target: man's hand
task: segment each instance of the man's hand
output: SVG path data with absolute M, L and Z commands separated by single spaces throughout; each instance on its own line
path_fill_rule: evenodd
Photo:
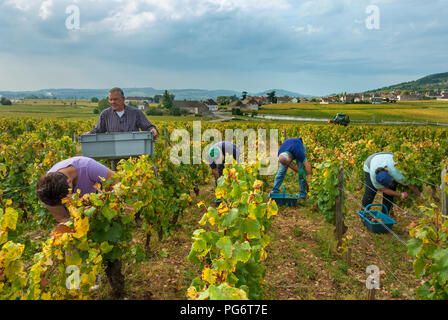
M 158 135 L 158 133 L 156 129 L 154 128 L 153 127 L 150 131 L 152 134 L 153 132 L 154 139 L 157 139 Z

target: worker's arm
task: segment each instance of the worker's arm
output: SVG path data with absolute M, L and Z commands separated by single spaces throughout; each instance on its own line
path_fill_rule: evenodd
M 113 176 L 115 173 L 115 172 L 111 170 L 108 168 L 107 167 L 107 171 L 106 180 L 110 180 Z M 116 183 L 115 181 L 114 185 Z
M 307 159 L 304 163 L 305 171 L 307 175 L 307 176 L 311 176 L 312 174 L 312 167 L 308 160 Z
M 288 164 L 289 169 L 290 168 L 297 173 L 299 172 L 299 168 L 291 162 Z
M 59 223 L 64 223 L 68 221 L 70 217 L 69 213 L 64 205 L 53 206 L 49 206 L 45 205 L 46 207 L 56 220 Z
M 219 172 L 218 168 L 214 168 L 216 169 L 211 169 L 214 177 L 215 179 L 215 184 L 219 178 Z
M 101 112 L 101 113 L 96 126 L 90 131 L 83 134 L 90 134 L 105 133 L 106 131 L 105 123 L 106 123 L 105 119 L 105 115 L 104 112 Z
M 407 193 L 405 192 L 403 193 L 397 192 L 385 187 L 384 187 L 377 190 L 381 191 L 386 194 L 391 196 L 403 198 L 407 198 Z

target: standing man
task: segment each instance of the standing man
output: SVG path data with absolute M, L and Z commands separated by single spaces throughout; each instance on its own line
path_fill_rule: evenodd
M 362 201 L 363 208 L 372 203 L 376 195 L 378 190 L 383 192 L 383 203 L 386 207 L 389 213 L 393 204 L 393 197 L 399 197 L 405 200 L 408 196 L 407 192 L 400 193 L 396 191 L 398 183 L 408 186 L 413 193 L 419 197 L 422 195 L 419 189 L 412 185 L 405 184 L 406 178 L 399 170 L 395 168 L 394 154 L 390 152 L 379 152 L 381 153 L 376 153 L 368 157 L 364 163 L 363 167 L 365 174 L 365 192 Z M 381 212 L 386 213 L 384 207 Z
M 278 154 L 280 166 L 279 170 L 275 178 L 273 188 L 270 194 L 280 193 L 279 189 L 285 177 L 286 173 L 289 167 L 298 174 L 298 177 L 300 189 L 300 199 L 306 199 L 308 190 L 307 177 L 312 175 L 312 166 L 306 158 L 306 148 L 303 142 L 302 138 L 294 138 L 292 139 L 286 139 L 279 149 Z M 291 162 L 296 159 L 296 166 Z
M 134 132 L 139 130 L 152 132 L 155 140 L 158 135 L 158 129 L 152 124 L 151 124 L 142 111 L 134 107 L 125 105 L 125 98 L 122 89 L 116 87 L 109 90 L 109 101 L 111 106 L 101 112 L 98 122 L 95 128 L 89 132 L 90 134 L 120 132 Z
M 97 125 L 88 133 L 93 134 L 99 133 L 128 132 L 136 132 L 140 129 L 143 131 L 151 131 L 156 140 L 158 136 L 158 129 L 151 123 L 140 109 L 130 106 L 125 105 L 125 99 L 124 94 L 121 88 L 116 87 L 109 90 L 109 101 L 111 106 L 101 112 Z M 111 160 L 112 169 L 115 169 L 120 159 Z
M 226 155 L 234 158 L 239 164 L 240 160 L 241 150 L 234 144 L 230 142 L 226 141 L 222 141 L 215 144 L 209 149 L 207 156 L 207 161 L 212 171 L 213 175 L 215 179 L 215 185 L 217 184 L 217 180 L 223 175 L 223 171 L 225 164 Z

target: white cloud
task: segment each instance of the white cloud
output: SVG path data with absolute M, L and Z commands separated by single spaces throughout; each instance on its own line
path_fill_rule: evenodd
M 12 6 L 20 10 L 25 11 L 29 10 L 31 7 L 33 3 L 33 1 L 27 0 L 6 0 L 5 4 L 8 5 Z
M 304 17 L 308 16 L 321 15 L 326 13 L 330 11 L 337 5 L 337 1 L 331 0 L 315 0 L 311 1 L 308 1 L 299 6 L 299 14 Z
M 118 0 L 114 0 L 119 6 L 112 6 L 115 8 L 108 12 L 108 16 L 99 21 L 88 24 L 84 30 L 92 32 L 96 32 L 104 30 L 112 30 L 118 32 L 132 33 L 142 31 L 160 21 L 179 20 L 197 18 L 212 14 L 238 11 L 252 15 L 264 12 L 272 12 L 272 10 L 284 10 L 291 7 L 288 0 L 192 0 L 130 0 L 126 1 Z M 90 0 L 93 2 L 101 2 L 101 0 Z
M 309 24 L 305 25 L 307 26 L 293 26 L 292 29 L 296 32 L 304 32 L 309 35 L 311 34 L 323 32 L 323 27 L 315 27 Z
M 44 20 L 45 20 L 52 14 L 51 9 L 53 5 L 53 0 L 46 0 L 44 1 L 43 1 L 40 7 L 39 14 L 40 17 Z

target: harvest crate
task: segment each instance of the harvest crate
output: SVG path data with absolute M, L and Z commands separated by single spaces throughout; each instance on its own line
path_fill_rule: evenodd
M 272 193 L 268 196 L 272 199 L 280 206 L 296 206 L 297 202 L 297 200 L 301 197 L 297 194 L 286 194 L 285 191 L 285 185 L 283 185 L 283 193 Z
M 390 232 L 386 229 L 392 229 L 393 225 L 397 223 L 395 220 L 389 217 L 387 208 L 382 204 L 370 204 L 363 210 L 358 211 L 357 213 L 361 218 L 361 220 L 366 227 L 370 232 L 377 233 L 386 233 Z M 386 214 L 379 211 L 369 210 L 370 208 L 375 206 L 384 207 L 386 210 Z M 370 219 L 377 220 L 376 222 L 371 221 Z M 379 218 L 382 222 L 378 222 Z M 383 227 L 386 226 L 387 228 Z
M 146 155 L 152 156 L 154 151 L 154 140 L 152 132 L 142 131 L 144 132 L 121 132 L 102 134 L 87 134 L 78 136 L 81 143 L 82 151 L 83 156 L 84 156 L 96 159 L 119 159 L 133 156 Z

